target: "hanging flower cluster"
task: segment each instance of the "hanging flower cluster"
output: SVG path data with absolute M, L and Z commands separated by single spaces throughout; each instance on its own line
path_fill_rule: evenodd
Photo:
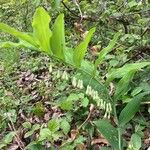
M 80 80 L 78 80 L 74 77 L 73 76 L 72 83 L 73 87 L 78 87 L 76 88 L 83 89 L 84 88 L 83 84 L 83 80 L 78 79 Z
M 69 79 L 68 74 L 65 70 L 62 75 L 62 79 L 64 80 L 68 80 Z
M 50 64 L 49 69 L 49 73 L 52 73 L 53 70 L 52 65 L 53 64 Z
M 56 78 L 58 79 L 61 78 L 63 80 L 69 80 L 69 77 L 67 72 L 65 71 L 62 73 L 58 70 L 56 74 Z
M 92 87 L 88 85 L 86 89 L 86 95 L 91 96 L 93 100 L 97 100 L 98 106 L 99 107 L 103 110 L 105 110 L 104 118 L 110 118 L 110 115 L 112 111 L 112 108 L 111 103 L 106 103 L 106 101 L 105 101 L 99 97 L 98 91 L 96 91 L 93 89 L 92 88 Z M 76 88 L 82 89 L 84 88 L 83 83 L 83 81 L 79 79 L 78 81 L 75 77 L 73 77 L 72 82 L 73 87 L 78 87 Z
M 101 108 L 100 109 L 104 110 L 105 111 L 104 118 L 110 118 L 111 112 L 112 112 L 112 108 L 111 103 L 105 103 L 107 102 L 100 98 L 100 97 L 98 93 L 99 92 L 93 89 L 92 88 L 89 84 L 86 88 L 86 95 L 90 96 L 92 99 L 97 101 L 97 106 Z M 84 80 L 79 79 L 79 80 L 75 77 L 73 77 L 72 80 L 72 85 L 75 89 L 76 86 L 77 88 L 82 89 L 84 88 L 83 81 Z M 56 78 L 60 78 L 64 80 L 69 80 L 69 77 L 67 72 L 65 71 L 62 73 L 58 70 L 56 74 Z M 52 66 L 50 66 L 49 71 L 53 72 L 52 71 Z

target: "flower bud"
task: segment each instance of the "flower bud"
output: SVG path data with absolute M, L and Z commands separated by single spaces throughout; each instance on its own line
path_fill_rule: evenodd
M 108 119 L 110 119 L 110 111 L 108 114 Z
M 94 100 L 98 100 L 99 98 L 98 91 L 94 91 L 93 95 L 94 93 L 93 98 Z
M 50 63 L 49 69 L 49 73 L 52 73 L 53 69 L 52 70 L 52 65 Z
M 95 92 L 92 88 L 90 95 L 94 100 Z
M 105 118 L 107 118 L 107 112 L 105 112 L 104 117 Z
M 105 111 L 106 106 L 106 102 L 104 100 L 102 104 L 102 109 L 104 109 Z
M 110 105 L 106 104 L 106 112 L 109 112 L 109 106 Z
M 101 108 L 101 106 L 103 102 L 103 100 L 99 98 L 97 102 L 97 106 Z
M 61 74 L 59 70 L 58 69 L 56 76 L 57 79 L 60 78 Z
M 64 71 L 62 75 L 62 79 L 67 80 L 68 80 L 68 75 L 66 71 Z
M 91 94 L 91 89 L 92 91 L 91 86 L 88 85 L 86 90 L 86 94 L 89 95 Z
M 77 85 L 77 81 L 75 77 L 73 77 L 72 82 L 73 87 L 76 87 Z
M 83 80 L 80 80 L 79 78 L 77 86 L 79 89 L 83 89 Z
M 108 103 L 108 111 L 111 112 L 112 110 L 112 108 L 111 103 Z

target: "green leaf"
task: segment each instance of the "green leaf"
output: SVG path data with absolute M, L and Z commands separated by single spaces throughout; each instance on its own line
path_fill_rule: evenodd
M 39 124 L 35 124 L 34 126 L 33 124 L 31 131 L 28 131 L 24 136 L 24 138 L 26 138 L 33 135 L 35 131 L 39 129 L 40 127 L 40 125 Z
M 107 82 L 109 82 L 116 78 L 120 78 L 127 74 L 131 71 L 136 71 L 140 70 L 145 67 L 149 65 L 150 65 L 150 62 L 139 62 L 141 63 L 137 63 L 127 64 L 120 68 L 114 69 L 112 70 L 114 71 L 112 71 L 107 74 Z
M 48 128 L 44 128 L 40 130 L 39 139 L 38 141 L 42 141 L 48 139 L 50 140 L 52 137 L 52 133 Z
M 36 142 L 32 142 L 24 148 L 26 149 L 24 150 L 45 150 L 45 147 L 42 145 L 36 143 Z
M 60 6 L 61 2 L 61 1 L 62 0 L 54 0 L 54 5 L 57 10 Z
M 139 86 L 140 87 L 136 87 L 132 92 L 131 95 L 134 96 L 138 94 L 142 91 L 143 91 L 143 88 Z
M 33 29 L 33 35 L 34 37 L 38 42 L 40 46 L 40 50 L 41 50 L 47 53 L 48 54 L 52 54 L 52 53 L 50 45 L 50 39 L 52 35 L 52 33 L 50 29 L 49 28 L 49 24 L 51 19 L 47 12 L 46 12 L 44 8 L 40 7 L 38 8 L 37 8 L 35 13 L 34 13 L 32 25 Z
M 80 95 L 73 93 L 72 93 L 67 97 L 68 98 L 60 102 L 60 105 L 61 109 L 66 110 L 72 110 L 73 108 L 74 101 L 76 101 L 80 99 L 79 95 L 80 97 Z
M 39 124 L 35 124 L 32 126 L 32 130 L 34 130 L 34 131 L 39 129 L 40 127 L 40 125 Z
M 0 149 L 1 149 L 11 143 L 15 135 L 15 132 L 13 131 L 11 132 L 9 132 L 0 142 Z
M 0 48 L 17 48 L 24 47 L 34 50 L 38 50 L 38 48 L 33 45 L 31 45 L 31 44 L 26 42 L 26 41 L 21 40 L 17 43 L 15 43 L 10 41 L 4 42 L 0 42 Z
M 148 94 L 146 93 L 148 92 L 144 92 L 144 93 L 139 94 L 130 101 L 121 112 L 119 118 L 119 123 L 122 127 L 123 126 L 131 120 L 139 109 L 140 105 L 141 102 L 143 97 Z
M 34 106 L 32 111 L 33 111 L 34 114 L 40 117 L 42 117 L 43 116 L 45 112 L 45 108 L 43 104 L 40 102 L 36 103 L 36 106 Z
M 63 130 L 64 134 L 66 134 L 67 135 L 70 130 L 71 127 L 70 126 L 69 122 L 65 119 L 63 119 L 61 123 L 61 129 Z
M 26 134 L 25 132 L 24 138 L 26 138 L 32 135 L 33 135 L 34 131 L 32 129 L 30 132 L 29 130 Z
M 53 54 L 57 56 L 58 58 L 63 59 L 64 59 L 65 42 L 65 38 L 64 23 L 64 14 L 60 14 L 55 21 L 54 26 L 53 24 L 52 34 L 53 32 L 51 39 L 51 47 Z
M 13 138 L 14 137 L 16 133 L 13 131 L 9 133 L 4 137 L 3 142 L 7 144 L 10 144 L 8 143 L 12 142 Z
M 25 122 L 21 125 L 25 128 L 30 129 L 31 127 L 32 126 L 30 122 Z
M 60 121 L 57 119 L 51 119 L 48 123 L 48 127 L 51 132 L 55 132 L 59 130 L 60 126 Z
M 102 147 L 101 150 L 113 150 L 109 147 Z
M 64 110 L 68 110 L 68 111 L 73 109 L 73 101 L 63 100 L 60 104 L 60 108 Z
M 134 75 L 135 71 L 130 71 L 129 73 L 124 76 L 123 77 L 118 83 L 116 87 L 115 96 L 114 94 L 114 99 L 117 100 L 122 96 L 123 96 L 128 89 L 129 82 L 131 81 Z
M 12 35 L 20 39 L 20 40 L 27 41 L 25 42 L 29 43 L 35 47 L 38 47 L 38 45 L 36 41 L 35 40 L 32 35 L 27 33 L 21 32 L 13 28 L 6 24 L 2 23 L 0 23 L 0 30 L 4 30 L 3 31 Z M 13 43 L 8 43 L 11 44 Z
M 86 96 L 85 98 L 81 99 L 81 104 L 83 107 L 87 107 L 89 103 L 89 100 Z
M 105 58 L 106 55 L 111 51 L 112 51 L 112 50 L 114 47 L 121 33 L 119 32 L 117 32 L 114 36 L 112 40 L 110 41 L 108 46 L 100 51 L 98 58 L 95 62 L 94 72 L 95 72 L 98 65 L 100 65 Z
M 25 46 L 21 43 L 16 43 L 9 41 L 7 42 L 1 42 L 0 44 L 0 48 L 13 48 Z
M 112 126 L 108 120 L 102 119 L 103 120 L 94 121 L 94 123 L 97 127 L 98 129 L 102 134 L 108 141 L 115 150 L 119 150 L 118 143 L 118 132 L 116 128 Z
M 84 57 L 87 50 L 88 45 L 96 29 L 97 28 L 94 28 L 90 29 L 87 35 L 83 41 L 84 42 L 82 42 L 75 48 L 73 56 L 73 59 L 76 66 L 79 67 L 81 66 L 81 63 Z
M 139 150 L 140 149 L 142 145 L 141 138 L 137 133 L 136 133 L 132 135 L 131 138 L 131 144 L 134 149 L 135 150 Z

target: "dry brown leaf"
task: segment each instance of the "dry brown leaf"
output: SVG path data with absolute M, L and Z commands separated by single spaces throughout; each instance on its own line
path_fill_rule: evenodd
M 144 143 L 148 145 L 150 144 L 150 138 L 146 139 L 145 138 Z
M 111 96 L 114 94 L 115 88 L 114 84 L 111 82 L 109 86 L 110 86 L 109 93 L 110 97 Z
M 51 117 L 51 112 L 47 112 L 44 116 L 44 120 L 47 121 L 49 121 Z
M 97 139 L 93 139 L 91 143 L 91 145 L 100 144 L 100 143 L 103 144 L 109 145 L 108 141 L 105 139 L 101 137 Z
M 86 146 L 83 144 L 79 144 L 78 146 L 77 144 L 76 150 L 86 150 Z
M 19 147 L 20 146 L 16 144 L 12 144 L 10 147 L 9 146 L 7 150 L 17 150 Z
M 71 130 L 71 139 L 74 140 L 79 132 L 78 130 Z

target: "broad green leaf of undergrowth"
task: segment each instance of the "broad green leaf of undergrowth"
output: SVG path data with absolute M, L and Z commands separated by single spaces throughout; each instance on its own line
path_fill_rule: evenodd
M 133 134 L 132 134 L 130 143 L 133 148 L 133 150 L 139 150 L 141 148 L 142 144 L 141 138 L 139 134 L 135 133 Z
M 48 123 L 48 127 L 51 132 L 56 132 L 60 127 L 60 121 L 57 119 L 51 119 Z
M 97 59 L 95 62 L 94 72 L 95 72 L 98 65 L 100 65 L 105 58 L 106 55 L 111 51 L 112 51 L 112 50 L 114 47 L 121 33 L 119 32 L 117 32 L 114 36 L 112 40 L 110 41 L 108 46 L 101 50 Z
M 35 124 L 31 127 L 33 128 L 25 134 L 24 137 L 25 138 L 26 138 L 34 134 L 34 132 L 40 128 L 40 125 L 39 124 Z
M 113 149 L 118 150 L 119 150 L 118 143 L 118 132 L 116 128 L 112 126 L 108 120 L 102 119 L 103 120 L 94 121 L 94 123 L 97 127 L 98 129 L 101 133 L 108 141 L 111 145 Z
M 51 48 L 50 45 L 50 39 L 52 35 L 52 33 L 49 27 L 49 22 L 50 24 L 51 19 L 49 15 L 45 10 L 44 8 L 40 7 L 38 8 L 37 8 L 35 13 L 34 13 L 32 25 L 33 29 L 33 35 L 34 37 L 38 42 L 40 46 L 40 50 L 46 52 L 48 54 L 52 54 Z
M 135 71 L 130 71 L 129 73 L 123 76 L 117 84 L 116 87 L 115 96 L 114 94 L 114 99 L 117 100 L 122 96 L 123 96 L 128 89 L 129 82 L 131 81 L 134 75 Z
M 25 150 L 45 150 L 45 147 L 43 145 L 39 144 L 36 142 L 30 142 L 25 148 Z
M 34 46 L 34 47 L 38 47 L 38 45 L 35 40 L 32 36 L 32 35 L 27 33 L 21 32 L 13 28 L 6 24 L 2 23 L 0 23 L 0 30 L 1 30 L 14 36 L 20 39 L 21 40 L 26 42 Z M 13 44 L 11 43 L 10 43 L 8 44 Z
M 78 100 L 79 98 L 80 97 L 76 94 L 72 93 L 67 97 L 68 98 L 62 101 L 61 102 L 59 105 L 61 109 L 66 110 L 72 110 L 73 108 L 74 101 Z
M 22 125 L 23 127 L 27 129 L 31 129 L 32 125 L 30 122 L 24 122 Z
M 0 141 L 0 149 L 4 148 L 6 146 L 11 143 L 16 133 L 13 131 L 9 133 Z
M 127 64 L 120 68 L 114 69 L 107 74 L 107 81 L 109 82 L 116 78 L 121 78 L 125 75 L 129 73 L 131 71 L 135 71 L 135 72 L 142 69 L 143 68 L 149 65 L 150 65 L 150 62 L 139 62 L 141 63 L 137 63 Z
M 67 135 L 70 130 L 71 127 L 70 126 L 69 122 L 65 119 L 64 118 L 61 122 L 61 125 L 60 126 L 64 133 L 65 134 Z
M 90 29 L 87 35 L 83 41 L 84 42 L 82 42 L 75 48 L 73 56 L 73 59 L 76 66 L 79 67 L 81 66 L 81 63 L 84 57 L 87 50 L 88 45 L 96 29 L 97 28 L 94 28 Z
M 50 44 L 51 42 L 51 47 L 53 54 L 57 56 L 58 58 L 63 59 L 64 59 L 65 42 L 65 38 L 64 23 L 64 14 L 60 14 L 56 19 L 54 25 L 53 24 L 52 34 L 53 32 L 51 39 Z
M 47 139 L 51 140 L 52 136 L 52 132 L 47 128 L 42 128 L 40 131 L 39 137 L 38 141 L 42 141 L 46 139 Z
M 143 97 L 148 94 L 146 93 L 148 92 L 144 92 L 144 93 L 139 94 L 132 99 L 125 107 L 121 112 L 119 118 L 119 123 L 122 127 L 123 126 L 131 120 L 139 109 L 140 105 L 141 102 Z

